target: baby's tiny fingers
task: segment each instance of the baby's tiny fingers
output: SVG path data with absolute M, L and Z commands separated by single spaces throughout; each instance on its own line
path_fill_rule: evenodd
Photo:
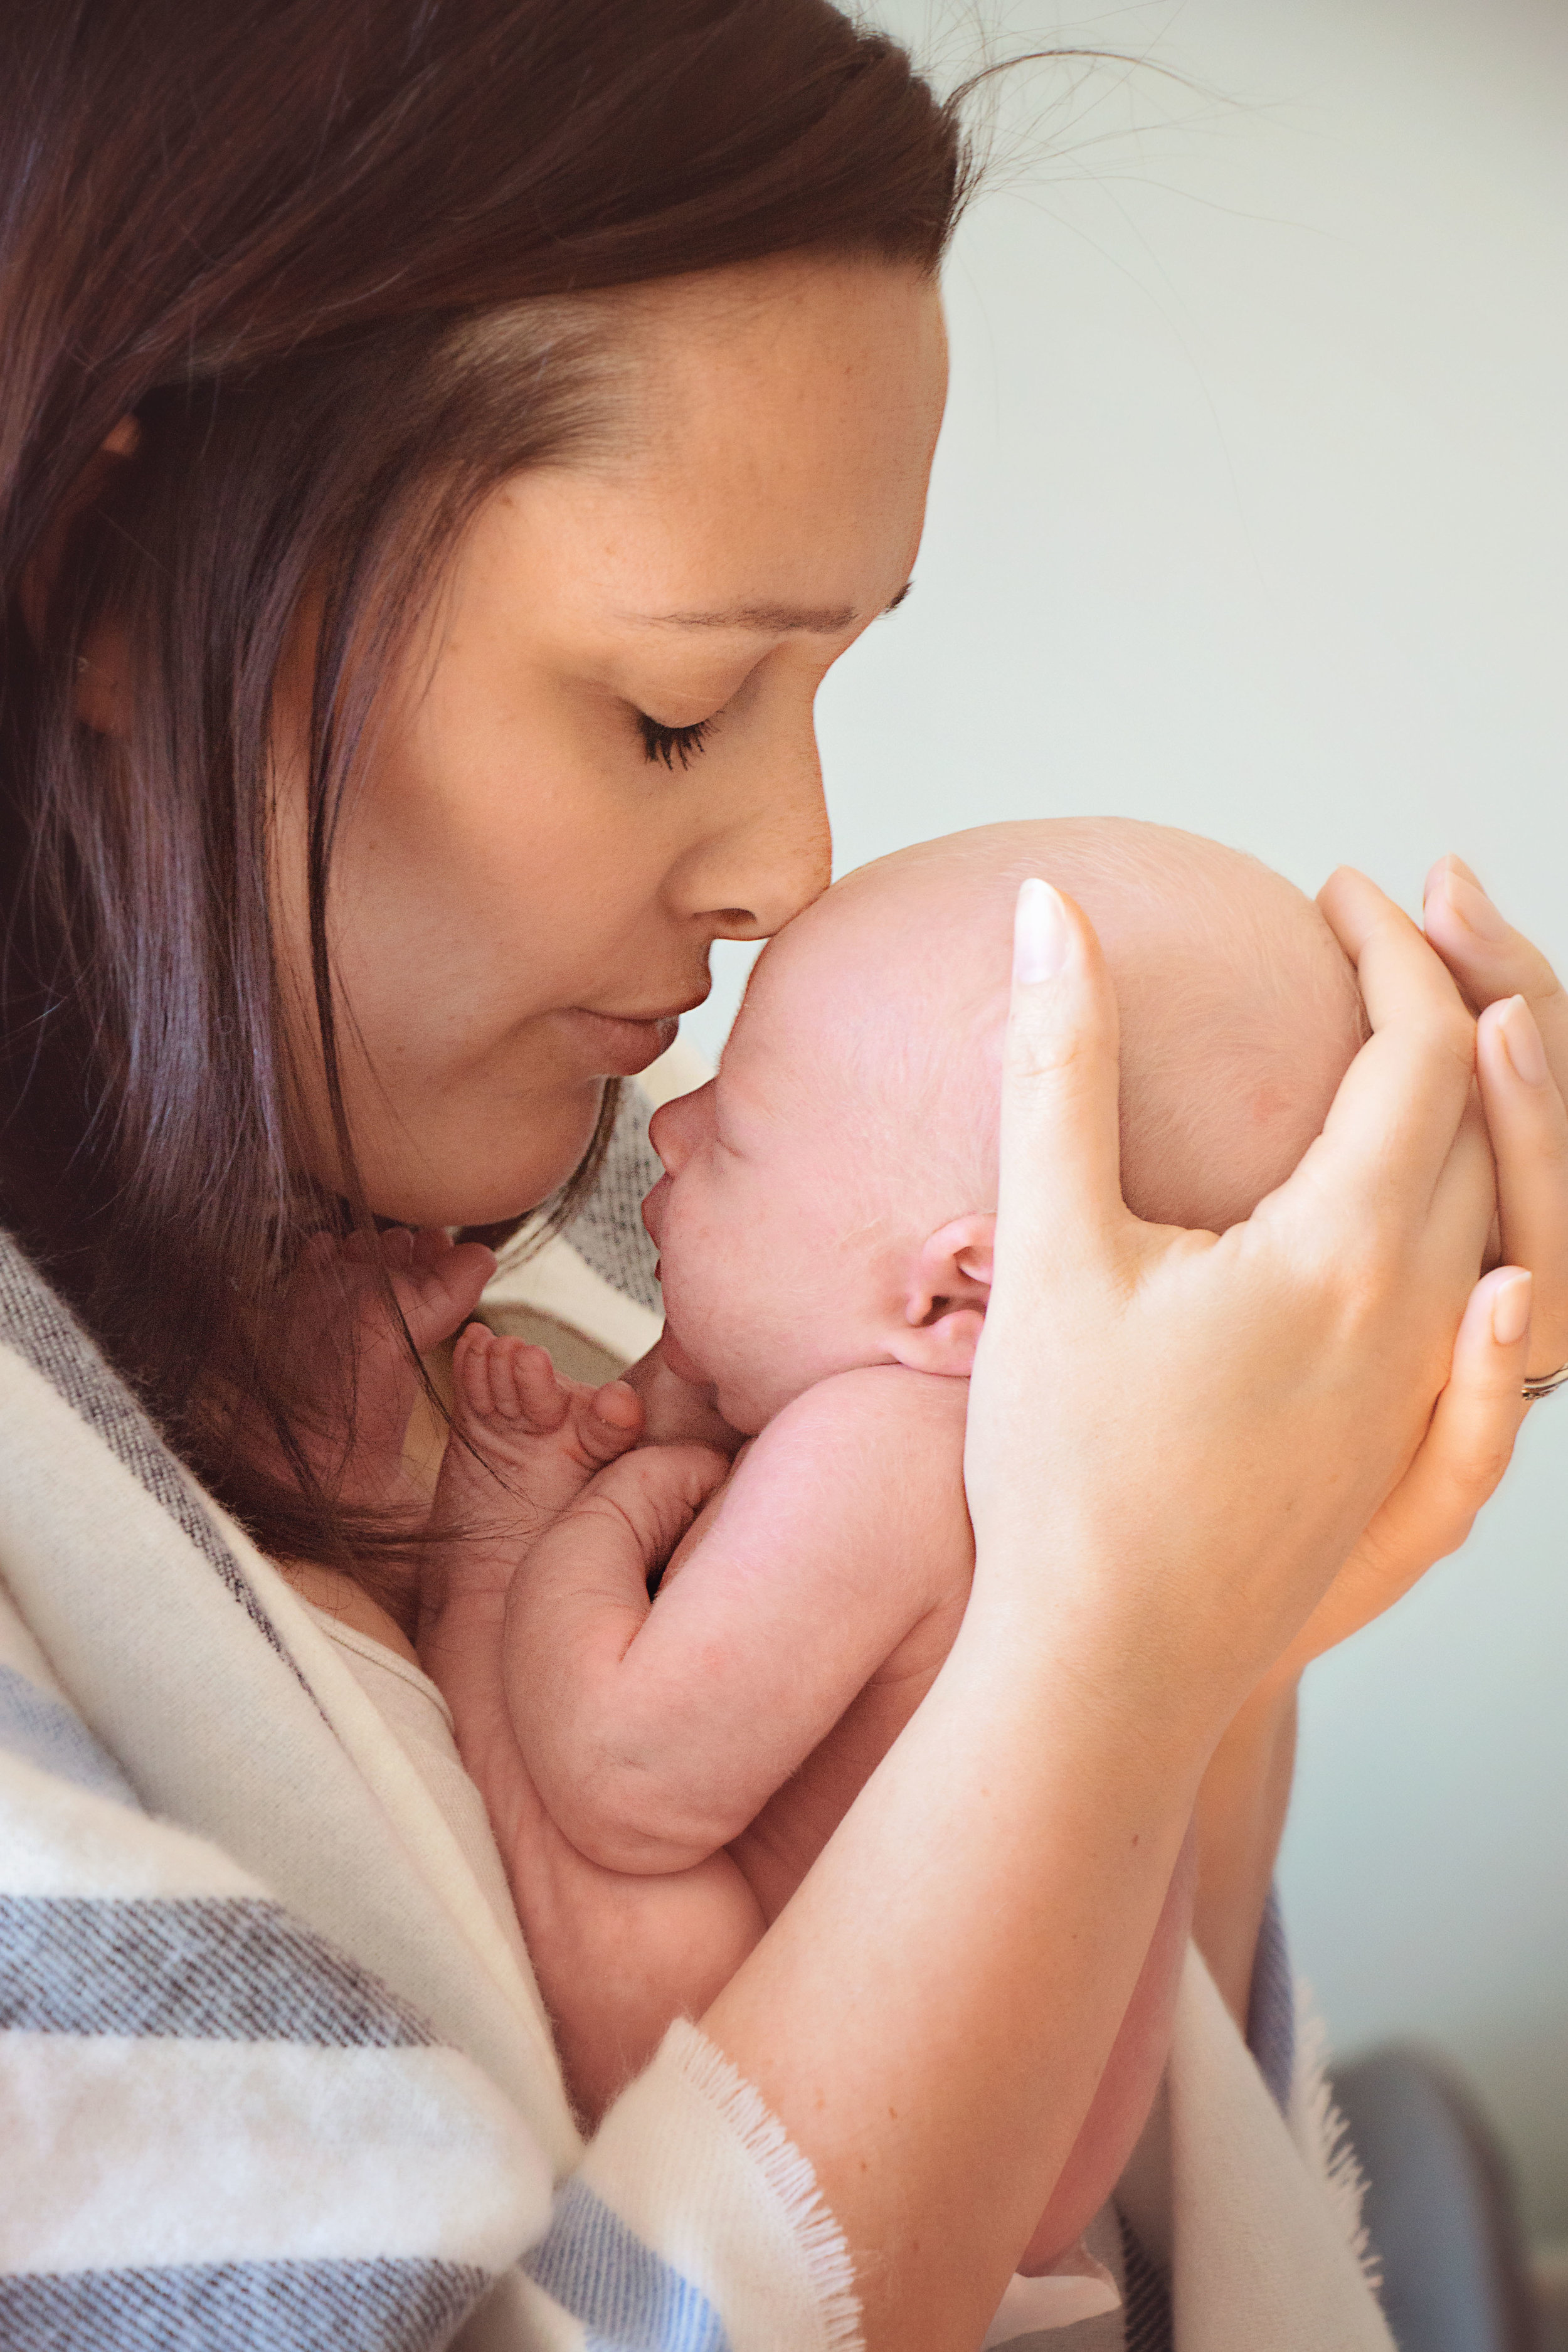
M 517 1341 L 499 1337 L 479 1322 L 468 1324 L 460 1334 L 453 1356 L 454 1384 L 461 1402 L 482 1421 L 529 1419 L 526 1402 L 526 1360 L 532 1355 L 545 1356 L 543 1350 L 526 1348 Z
M 596 1462 L 609 1463 L 636 1443 L 642 1433 L 645 1415 L 642 1401 L 626 1381 L 618 1380 L 602 1386 L 594 1395 L 581 1423 L 581 1438 L 584 1452 Z

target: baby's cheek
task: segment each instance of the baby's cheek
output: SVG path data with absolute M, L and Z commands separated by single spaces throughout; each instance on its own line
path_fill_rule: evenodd
M 728 1382 L 766 1341 L 758 1328 L 748 1294 L 751 1278 L 747 1250 L 735 1247 L 718 1219 L 700 1213 L 703 1204 L 695 1198 L 683 1200 L 679 1188 L 669 1200 L 660 1235 L 659 1264 L 667 1331 L 687 1360 L 679 1375 L 701 1386 Z

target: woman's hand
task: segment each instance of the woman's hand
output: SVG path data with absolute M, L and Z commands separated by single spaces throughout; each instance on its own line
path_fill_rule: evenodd
M 1480 1018 L 1478 1024 L 1478 1075 L 1498 1164 L 1499 1212 L 1502 1256 L 1536 1277 L 1528 1376 L 1540 1379 L 1568 1362 L 1568 1118 L 1563 1104 L 1568 1090 L 1568 1000 L 1552 968 L 1531 943 L 1508 925 L 1467 866 L 1450 856 L 1434 867 L 1426 883 L 1425 922 L 1427 936 Z
M 1194 1936 L 1238 2023 L 1246 2021 L 1256 1941 L 1288 1803 L 1294 1745 L 1296 1683 L 1307 1664 L 1391 1608 L 1434 1563 L 1458 1549 L 1506 1470 L 1526 1410 L 1522 1385 L 1568 1357 L 1568 1124 L 1561 1091 L 1568 1074 L 1568 1003 L 1545 960 L 1503 921 L 1466 866 L 1448 858 L 1432 869 L 1426 889 L 1426 932 L 1479 1014 L 1477 1071 L 1497 1161 L 1502 1265 L 1476 1286 L 1456 1337 L 1450 1372 L 1416 1454 L 1300 1632 L 1227 1729 L 1205 1776 L 1198 1804 L 1200 1871 Z M 1330 922 L 1355 924 L 1362 902 L 1356 880 L 1334 877 L 1321 898 Z
M 1568 1000 L 1540 951 L 1508 926 L 1462 861 L 1447 857 L 1431 870 L 1426 891 L 1426 932 L 1478 1012 L 1477 1072 L 1497 1165 L 1499 1235 L 1505 1264 L 1477 1286 L 1457 1337 L 1450 1376 L 1411 1468 L 1379 1509 L 1328 1593 L 1276 1670 L 1284 1679 L 1390 1608 L 1436 1561 L 1459 1548 L 1507 1467 L 1525 1412 L 1523 1382 L 1558 1369 L 1568 1356 L 1568 1117 L 1563 1096 L 1568 1078 Z M 1335 922 L 1339 877 L 1323 892 L 1324 912 Z
M 1425 1436 L 1406 1473 L 1379 1509 L 1302 1629 L 1227 1728 L 1205 1773 L 1197 1806 L 1199 1873 L 1194 1936 L 1238 2025 L 1245 2030 L 1258 1937 L 1289 1803 L 1295 1745 L 1296 1686 L 1306 1665 L 1388 1610 L 1436 1561 L 1458 1549 L 1504 1473 L 1526 1405 L 1521 1391 L 1529 1344 L 1531 1275 L 1510 1266 L 1489 1274 L 1472 1291 L 1455 1344 L 1452 1367 Z
M 1322 1134 L 1293 1176 L 1244 1224 L 1219 1237 L 1142 1225 L 1118 1200 L 1114 1010 L 1092 933 L 1077 910 L 1038 884 L 1038 945 L 1023 929 L 1005 1111 L 997 1279 L 972 1384 L 967 1472 L 984 1577 L 1031 1569 L 1046 1606 L 1081 1617 L 1100 1673 L 1144 1677 L 1163 1712 L 1185 1692 L 1218 1732 L 1303 1625 L 1420 1452 L 1453 1359 L 1455 1333 L 1478 1276 L 1492 1208 L 1492 1169 L 1472 1091 L 1473 1025 L 1449 978 L 1413 926 L 1364 878 L 1345 872 L 1331 887 L 1328 909 L 1358 971 L 1374 1033 L 1347 1076 Z M 1034 1472 L 1040 1427 L 1053 1431 L 1049 1465 Z

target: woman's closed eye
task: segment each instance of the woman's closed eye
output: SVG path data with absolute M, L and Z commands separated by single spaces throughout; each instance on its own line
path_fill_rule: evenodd
M 637 719 L 648 761 L 660 761 L 672 772 L 678 760 L 683 769 L 689 767 L 692 760 L 701 749 L 716 721 L 711 718 L 684 726 L 668 726 L 658 721 L 646 713 L 637 711 Z

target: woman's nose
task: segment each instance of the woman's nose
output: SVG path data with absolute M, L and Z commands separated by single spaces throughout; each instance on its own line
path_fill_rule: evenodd
M 689 908 L 704 916 L 718 936 L 744 940 L 769 938 L 826 889 L 831 878 L 831 835 L 814 734 L 807 729 L 805 740 L 750 777 L 743 805 L 689 855 L 679 882 Z

